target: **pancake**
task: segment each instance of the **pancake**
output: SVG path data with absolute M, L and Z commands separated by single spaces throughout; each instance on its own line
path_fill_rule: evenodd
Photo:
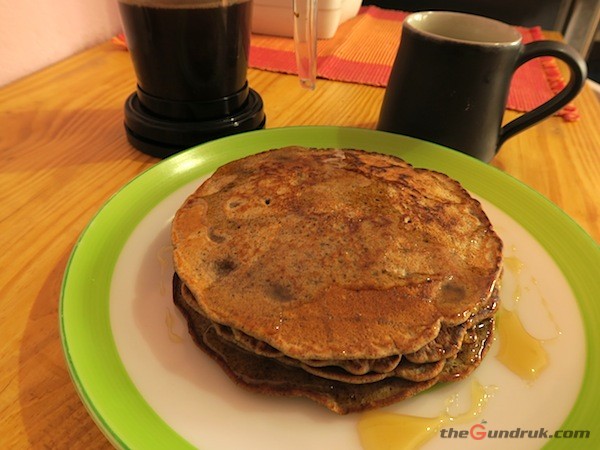
M 175 273 L 174 299 L 188 320 L 190 332 L 199 346 L 219 363 L 233 380 L 251 389 L 272 394 L 308 397 L 339 413 L 369 409 L 407 398 L 439 382 L 464 378 L 478 366 L 490 345 L 498 301 L 497 282 L 501 274 L 502 243 L 479 204 L 456 181 L 438 172 L 415 168 L 393 156 L 348 149 L 312 149 L 289 147 L 250 156 L 222 166 L 185 201 L 173 219 L 172 234 Z
M 293 397 L 304 397 L 324 406 L 337 414 L 346 414 L 380 408 L 411 397 L 430 388 L 440 381 L 455 381 L 463 378 L 472 372 L 481 361 L 492 341 L 493 318 L 482 327 L 487 333 L 487 339 L 471 339 L 467 352 L 455 358 L 449 368 L 436 377 L 420 382 L 397 377 L 391 377 L 374 383 L 358 384 L 350 384 L 314 376 L 299 368 L 279 363 L 276 359 L 262 356 L 244 350 L 238 346 L 220 337 L 213 323 L 186 302 L 181 291 L 185 289 L 176 273 L 173 282 L 174 302 L 186 318 L 190 334 L 199 348 L 219 364 L 228 377 L 244 389 L 265 395 Z M 474 359 L 474 354 L 480 357 Z
M 223 165 L 186 200 L 173 219 L 172 235 L 176 271 L 197 300 L 204 314 L 212 321 L 234 328 L 263 342 L 293 358 L 305 360 L 375 359 L 414 352 L 436 338 L 443 324 L 450 326 L 463 323 L 488 300 L 500 273 L 502 244 L 478 203 L 455 181 L 440 173 L 414 168 L 396 157 L 354 150 L 314 149 L 291 147 L 258 154 Z
M 233 344 L 250 353 L 274 359 L 283 364 L 300 368 L 311 374 L 324 378 L 354 384 L 372 383 L 390 377 L 398 377 L 413 381 L 424 381 L 438 376 L 444 368 L 446 362 L 455 359 L 461 349 L 464 341 L 471 343 L 477 338 L 475 328 L 481 322 L 490 318 L 489 311 L 497 307 L 498 299 L 498 290 L 496 289 L 484 309 L 484 314 L 479 312 L 471 317 L 466 323 L 453 327 L 443 327 L 435 339 L 414 353 L 374 360 L 363 359 L 359 360 L 296 360 L 285 355 L 268 345 L 238 331 L 214 322 L 210 322 L 216 333 L 220 338 Z M 192 294 L 176 275 L 179 298 L 190 308 L 195 310 L 199 315 L 204 316 Z
M 439 334 L 434 340 L 415 352 L 403 355 L 408 360 L 416 364 L 421 364 L 439 361 L 455 356 L 461 349 L 463 340 L 467 332 L 467 328 L 465 324 L 461 324 L 453 327 L 442 326 Z

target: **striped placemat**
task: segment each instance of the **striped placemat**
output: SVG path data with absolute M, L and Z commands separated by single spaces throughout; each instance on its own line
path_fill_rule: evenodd
M 388 79 L 399 44 L 402 23 L 408 12 L 382 9 L 374 6 L 362 7 L 357 16 L 340 25 L 334 37 L 330 39 L 318 41 L 318 77 L 333 80 L 385 87 Z M 543 57 L 527 62 L 516 71 L 512 81 L 507 105 L 508 109 L 524 112 L 529 111 L 546 101 L 566 85 L 554 57 Z M 294 52 L 293 40 L 289 38 L 260 35 L 254 34 L 252 38 L 249 65 L 253 68 L 292 74 L 297 73 Z M 516 27 L 522 35 L 524 43 L 545 39 L 540 27 L 528 28 Z M 568 121 L 578 120 L 579 115 L 575 106 L 570 104 L 557 113 Z

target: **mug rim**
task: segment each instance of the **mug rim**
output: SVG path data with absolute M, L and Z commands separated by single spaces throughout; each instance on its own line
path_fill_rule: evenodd
M 440 39 L 464 44 L 497 47 L 503 47 L 520 45 L 522 41 L 522 36 L 515 27 L 504 22 L 484 16 L 467 13 L 448 11 L 420 11 L 409 14 L 405 19 L 403 25 L 418 33 L 431 38 Z M 443 28 L 440 21 L 451 19 L 455 22 L 455 28 Z M 485 35 L 490 37 L 477 37 L 478 32 Z M 463 24 L 462 28 L 456 28 L 456 24 Z M 464 27 L 468 23 L 469 27 Z

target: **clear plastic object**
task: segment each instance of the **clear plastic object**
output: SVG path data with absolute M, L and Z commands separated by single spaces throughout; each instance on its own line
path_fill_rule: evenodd
M 296 56 L 297 69 L 301 86 L 311 90 L 316 88 L 317 54 L 317 30 L 316 26 L 318 7 L 318 0 L 293 0 L 294 30 L 294 37 Z

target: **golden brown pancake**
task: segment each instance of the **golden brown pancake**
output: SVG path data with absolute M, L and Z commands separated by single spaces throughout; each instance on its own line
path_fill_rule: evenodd
M 478 203 L 457 182 L 438 172 L 416 169 L 396 157 L 354 150 L 310 149 L 291 147 L 258 154 L 226 164 L 197 189 L 177 212 L 172 227 L 175 269 L 210 320 L 232 327 L 266 343 L 293 358 L 316 360 L 378 358 L 414 352 L 437 337 L 442 324 L 456 325 L 464 322 L 488 300 L 500 271 L 502 245 Z
M 267 395 L 308 398 L 339 414 L 359 412 L 386 406 L 411 397 L 433 386 L 440 381 L 455 381 L 463 378 L 472 372 L 480 363 L 492 342 L 493 319 L 489 319 L 481 326 L 480 337 L 471 338 L 464 354 L 459 353 L 438 376 L 424 381 L 412 381 L 399 377 L 390 377 L 374 383 L 358 384 L 351 384 L 314 376 L 299 368 L 279 363 L 276 359 L 262 356 L 246 351 L 219 336 L 213 323 L 186 302 L 182 296 L 183 285 L 175 273 L 173 287 L 175 303 L 186 317 L 190 333 L 198 346 L 221 366 L 224 371 L 235 383 L 248 390 Z
M 372 360 L 367 359 L 353 360 L 296 360 L 285 355 L 264 343 L 236 330 L 211 322 L 213 328 L 220 338 L 233 344 L 250 353 L 275 359 L 282 364 L 301 368 L 307 372 L 323 378 L 354 384 L 372 383 L 390 377 L 398 377 L 413 381 L 423 381 L 439 376 L 447 361 L 455 359 L 462 347 L 463 342 L 471 343 L 476 338 L 475 327 L 481 322 L 490 318 L 489 311 L 497 307 L 499 290 L 495 289 L 485 308 L 485 314 L 479 312 L 471 317 L 467 322 L 453 327 L 443 327 L 436 338 L 414 353 Z M 186 286 L 181 283 L 177 276 L 180 299 L 199 314 L 204 316 L 192 294 Z
M 415 168 L 393 156 L 348 149 L 310 149 L 287 146 L 224 164 L 187 199 L 173 219 L 172 234 L 177 287 L 174 298 L 190 322 L 190 330 L 201 348 L 213 356 L 234 379 L 257 390 L 306 396 L 340 412 L 354 411 L 386 404 L 414 394 L 438 382 L 461 378 L 476 368 L 489 345 L 497 299 L 496 284 L 501 272 L 502 244 L 477 200 L 473 199 L 457 182 L 438 172 Z M 256 375 L 259 364 L 266 364 L 278 373 L 301 381 L 295 388 L 280 379 Z M 327 396 L 318 390 L 333 383 L 354 399 Z

